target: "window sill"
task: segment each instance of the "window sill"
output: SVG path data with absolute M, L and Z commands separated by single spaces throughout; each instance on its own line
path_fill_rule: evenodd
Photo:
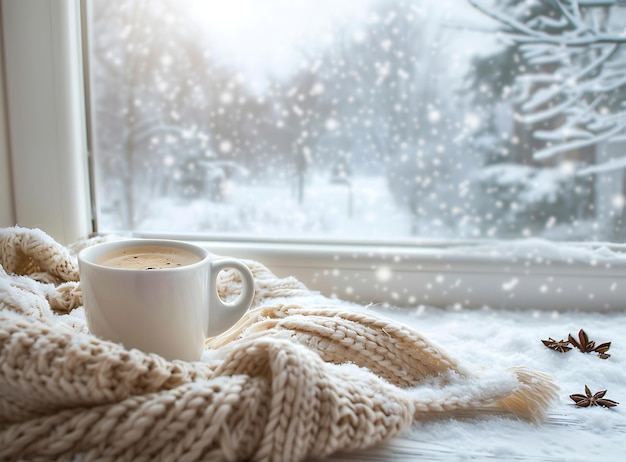
M 455 245 L 431 244 L 416 246 L 388 245 L 295 243 L 195 239 L 186 237 L 218 254 L 257 260 L 282 277 L 293 276 L 324 295 L 362 304 L 380 304 L 385 306 L 416 307 L 423 305 L 439 307 L 554 310 L 559 311 L 619 311 L 626 309 L 626 255 L 623 246 L 607 244 L 565 244 L 533 239 L 507 242 L 468 243 Z M 173 237 L 150 234 L 150 237 Z

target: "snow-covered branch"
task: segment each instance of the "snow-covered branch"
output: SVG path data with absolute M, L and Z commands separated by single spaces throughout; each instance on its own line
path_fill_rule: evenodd
M 626 106 L 623 95 L 626 91 L 626 38 L 623 29 L 624 21 L 611 20 L 612 5 L 609 1 L 593 2 L 586 0 L 542 0 L 530 14 L 527 5 L 522 10 L 525 14 L 517 16 L 483 0 L 467 0 L 478 10 L 499 22 L 505 44 L 516 49 L 523 61 L 516 79 L 519 112 L 518 120 L 530 124 L 542 123 L 542 129 L 533 131 L 535 138 L 547 142 L 546 146 L 535 153 L 535 159 L 540 160 L 573 150 L 626 136 Z
M 504 32 L 517 43 L 554 44 L 569 47 L 585 47 L 595 44 L 626 44 L 626 36 L 618 33 L 611 33 L 595 30 L 582 20 L 580 11 L 578 6 L 572 6 L 577 11 L 574 16 L 566 7 L 563 0 L 556 0 L 550 3 L 556 4 L 569 21 L 557 20 L 544 16 L 539 16 L 526 23 L 518 20 L 487 5 L 481 0 L 468 0 L 470 4 L 482 12 L 506 26 Z M 551 29 L 572 30 L 576 35 L 564 34 L 552 34 L 544 31 Z

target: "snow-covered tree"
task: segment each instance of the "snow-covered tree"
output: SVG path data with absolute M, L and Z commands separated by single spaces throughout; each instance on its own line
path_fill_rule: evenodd
M 518 118 L 522 123 L 544 127 L 533 130 L 533 136 L 544 143 L 534 154 L 534 159 L 540 161 L 549 160 L 561 154 L 596 145 L 602 142 L 626 137 L 626 36 L 623 29 L 626 24 L 626 8 L 616 0 L 537 0 L 529 1 L 509 0 L 497 2 L 482 0 L 468 0 L 478 9 L 499 22 L 503 41 L 514 48 L 518 61 L 515 67 L 518 71 L 514 81 L 517 92 L 515 97 L 519 109 Z M 620 167 L 626 166 L 626 158 Z
M 220 160 L 221 148 L 231 153 L 239 147 L 225 117 L 217 113 L 223 105 L 226 89 L 235 79 L 234 72 L 216 65 L 202 38 L 202 29 L 188 25 L 188 12 L 177 2 L 152 2 L 145 0 L 90 1 L 91 36 L 90 45 L 90 77 L 97 92 L 93 92 L 94 138 L 97 152 L 96 173 L 112 182 L 98 197 L 103 207 L 114 208 L 121 229 L 133 229 L 145 216 L 147 203 L 151 197 L 173 192 L 173 188 L 184 187 L 186 195 L 202 181 L 197 180 L 199 163 Z M 175 184 L 193 177 L 185 187 Z M 219 126 L 214 122 L 219 117 Z

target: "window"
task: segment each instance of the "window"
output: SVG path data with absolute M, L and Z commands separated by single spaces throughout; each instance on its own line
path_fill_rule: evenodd
M 97 224 L 99 229 L 253 237 L 394 241 L 541 237 L 574 241 L 623 241 L 624 179 L 621 153 L 624 141 L 623 101 L 625 56 L 620 37 L 626 23 L 626 9 L 608 2 L 580 2 L 580 8 L 553 2 L 354 0 L 341 2 L 323 1 L 190 1 L 90 0 L 88 25 Z
M 621 44 L 625 12 L 617 1 L 579 1 L 580 10 L 560 9 L 560 2 L 506 2 L 438 2 L 400 1 L 344 2 L 322 17 L 330 2 L 298 2 L 264 2 L 264 11 L 245 14 L 248 2 L 156 2 L 105 2 L 85 1 L 87 110 L 90 120 L 97 230 L 203 239 L 217 251 L 261 260 L 281 275 L 292 274 L 328 294 L 357 300 L 415 306 L 419 304 L 609 309 L 624 306 L 623 264 L 619 244 L 601 245 L 601 241 L 622 242 L 623 178 L 620 158 Z M 28 187 L 47 197 L 39 212 L 28 217 L 34 226 L 60 220 L 57 209 L 76 217 L 73 229 L 81 230 L 86 218 L 82 153 L 85 131 L 80 93 L 83 83 L 76 51 L 79 12 L 75 2 L 51 8 L 52 16 L 37 16 L 56 40 L 40 39 L 40 45 L 66 61 L 33 59 L 41 73 L 20 72 L 17 49 L 43 35 L 40 22 L 16 21 L 23 28 L 6 27 L 7 86 L 24 90 L 10 93 L 9 107 L 35 89 L 62 96 L 51 102 L 40 96 L 31 106 L 32 114 L 49 117 L 39 128 L 54 131 L 53 141 L 75 136 L 69 148 L 48 143 L 56 158 L 27 184 L 15 183 L 14 196 L 24 198 Z M 11 143 L 26 146 L 17 162 L 27 176 L 44 148 L 27 136 L 37 116 L 26 122 L 11 120 Z M 228 30 L 254 34 L 253 20 L 269 21 L 269 27 L 256 34 L 273 36 L 275 15 L 289 25 L 279 53 L 272 52 L 272 38 L 228 37 Z M 38 7 L 5 1 L 3 18 Z M 38 201 L 32 199 L 29 206 L 16 204 L 19 223 L 29 226 L 23 211 Z M 590 240 L 591 244 L 556 245 L 540 238 L 577 241 Z M 572 41 L 563 44 L 544 35 L 555 33 Z M 240 55 L 242 49 L 260 50 L 255 57 Z M 33 82 L 19 82 L 19 75 L 33 75 Z M 70 176 L 59 165 L 70 165 L 74 170 Z M 208 18 L 209 26 L 202 26 L 195 18 Z

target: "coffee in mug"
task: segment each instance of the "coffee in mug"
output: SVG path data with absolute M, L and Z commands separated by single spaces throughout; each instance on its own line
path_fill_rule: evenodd
M 146 352 L 156 353 L 169 360 L 178 359 L 191 361 L 200 360 L 206 338 L 220 334 L 236 323 L 250 306 L 254 295 L 254 279 L 250 270 L 241 260 L 216 256 L 204 248 L 190 243 L 165 240 L 132 239 L 102 243 L 82 250 L 78 256 L 83 303 L 89 330 L 98 337 L 123 344 L 127 348 L 136 348 Z M 241 292 L 236 300 L 227 302 L 220 298 L 217 291 L 217 276 L 223 269 L 233 269 L 239 272 L 242 281 Z
M 98 264 L 114 268 L 120 268 L 140 270 L 153 270 L 175 268 L 192 264 L 201 261 L 200 257 L 194 253 L 181 249 L 164 246 L 137 246 L 118 249 L 104 255 L 97 261 Z

